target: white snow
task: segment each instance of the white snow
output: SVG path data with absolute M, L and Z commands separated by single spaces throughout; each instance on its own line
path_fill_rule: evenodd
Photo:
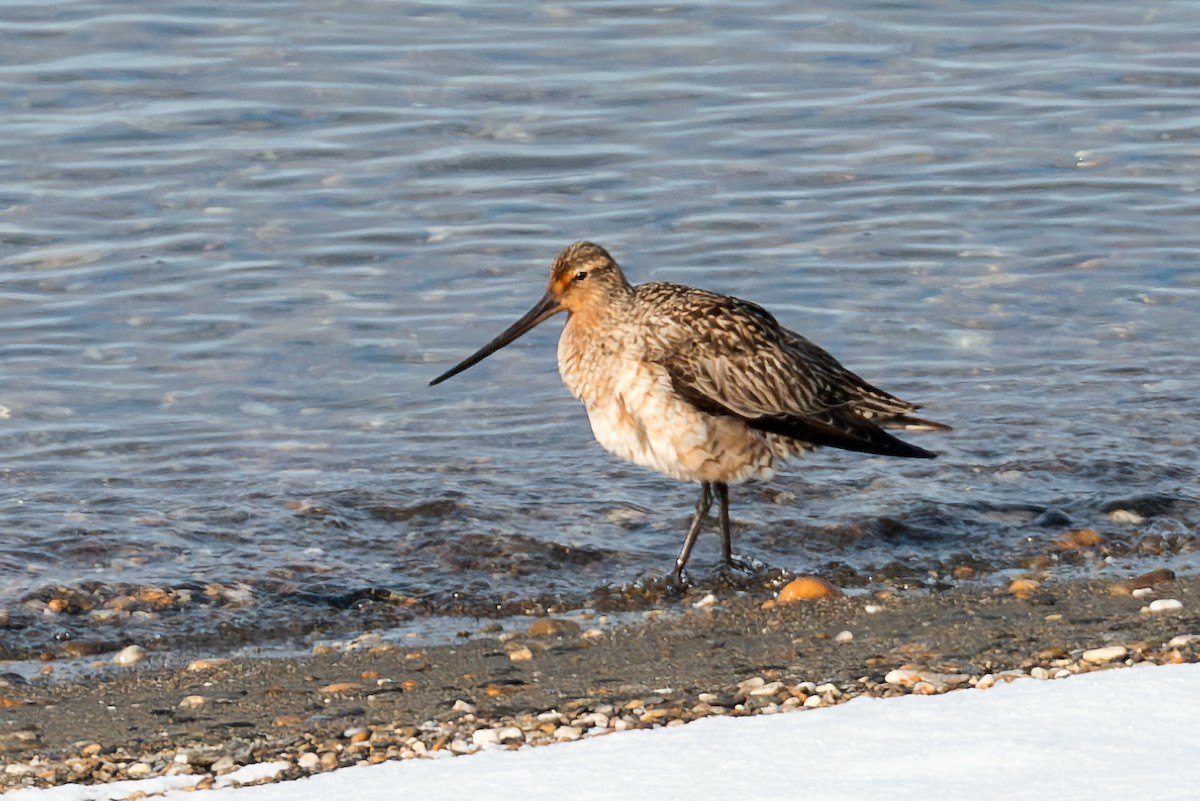
M 632 731 L 539 748 L 497 749 L 463 757 L 397 762 L 340 770 L 293 782 L 195 793 L 178 790 L 181 777 L 119 783 L 102 787 L 67 786 L 45 790 L 19 790 L 0 796 L 6 801 L 86 801 L 125 797 L 138 790 L 173 801 L 319 801 L 338 799 L 361 801 L 489 799 L 607 801 L 643 796 L 659 801 L 853 800 L 926 801 L 961 799 L 1006 801 L 1023 798 L 1153 797 L 1158 801 L 1197 799 L 1200 771 L 1200 664 L 1113 669 L 1054 681 L 1023 679 L 986 690 L 963 690 L 936 696 L 908 696 L 887 700 L 860 698 L 838 707 L 747 718 L 708 718 L 680 727 Z

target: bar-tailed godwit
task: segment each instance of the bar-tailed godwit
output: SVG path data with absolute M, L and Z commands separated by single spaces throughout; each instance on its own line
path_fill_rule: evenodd
M 429 383 L 437 384 L 474 365 L 555 314 L 566 310 L 568 317 L 558 344 L 558 370 L 569 389 L 585 406 L 596 440 L 613 454 L 677 479 L 700 483 L 700 498 L 672 573 L 672 582 L 679 587 L 694 543 L 716 495 L 725 564 L 734 566 L 729 521 L 728 484 L 773 477 L 776 460 L 824 446 L 887 456 L 930 458 L 936 455 L 885 432 L 885 428 L 940 432 L 949 426 L 911 416 L 919 408 L 869 384 L 811 341 L 780 325 L 770 313 L 752 302 L 671 283 L 631 285 L 606 249 L 586 241 L 566 247 L 554 261 L 546 294 L 527 314 L 471 356 Z

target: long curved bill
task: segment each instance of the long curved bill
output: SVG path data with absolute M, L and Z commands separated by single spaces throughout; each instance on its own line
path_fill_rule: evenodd
M 509 344 L 554 314 L 562 310 L 558 300 L 548 291 L 539 302 L 515 323 L 472 355 L 430 382 L 430 386 L 438 384 L 474 365 L 501 348 Z

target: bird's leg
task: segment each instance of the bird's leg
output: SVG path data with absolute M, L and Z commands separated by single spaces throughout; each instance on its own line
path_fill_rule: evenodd
M 719 524 L 722 543 L 724 561 L 727 568 L 749 572 L 753 569 L 751 564 L 734 557 L 732 551 L 732 540 L 729 515 L 728 484 L 716 481 L 715 485 L 717 498 L 719 503 Z
M 671 579 L 674 587 L 678 589 L 683 585 L 682 575 L 685 566 L 688 561 L 703 522 L 711 507 L 712 499 L 711 486 L 710 482 L 701 482 L 701 493 L 696 505 L 696 509 L 683 545 L 675 564 Z M 724 509 L 727 501 L 721 505 Z M 718 487 L 726 486 L 719 483 Z
M 733 567 L 734 562 L 732 552 L 732 540 L 730 528 L 729 515 L 728 485 L 722 481 L 715 484 L 717 497 L 719 504 L 719 524 L 724 560 L 727 566 Z

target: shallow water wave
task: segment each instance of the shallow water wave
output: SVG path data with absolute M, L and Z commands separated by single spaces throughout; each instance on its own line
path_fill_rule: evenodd
M 759 301 L 875 383 L 918 402 L 956 431 L 918 438 L 942 458 L 919 464 L 825 452 L 782 469 L 776 481 L 733 489 L 736 548 L 764 569 L 754 580 L 718 575 L 715 536 L 703 537 L 691 566 L 698 582 L 736 588 L 786 572 L 820 572 L 857 591 L 1001 580 L 1021 571 L 1057 577 L 1196 567 L 1199 361 L 1191 333 L 1200 314 L 1198 62 L 1194 58 L 1200 3 L 1153 7 L 862 3 L 796 9 L 787 4 L 569 6 L 254 3 L 237 14 L 173 1 L 147 5 L 70 1 L 6 6 L 0 69 L 0 505 L 0 656 L 94 654 L 133 641 L 167 650 L 318 637 L 451 615 L 492 616 L 564 607 L 635 608 L 658 605 L 697 492 L 604 455 L 553 369 L 556 321 L 437 389 L 425 384 L 519 316 L 541 293 L 550 260 L 563 245 L 585 236 L 609 246 L 633 280 L 678 280 Z M 1101 545 L 1063 549 L 1064 532 L 1095 528 Z

